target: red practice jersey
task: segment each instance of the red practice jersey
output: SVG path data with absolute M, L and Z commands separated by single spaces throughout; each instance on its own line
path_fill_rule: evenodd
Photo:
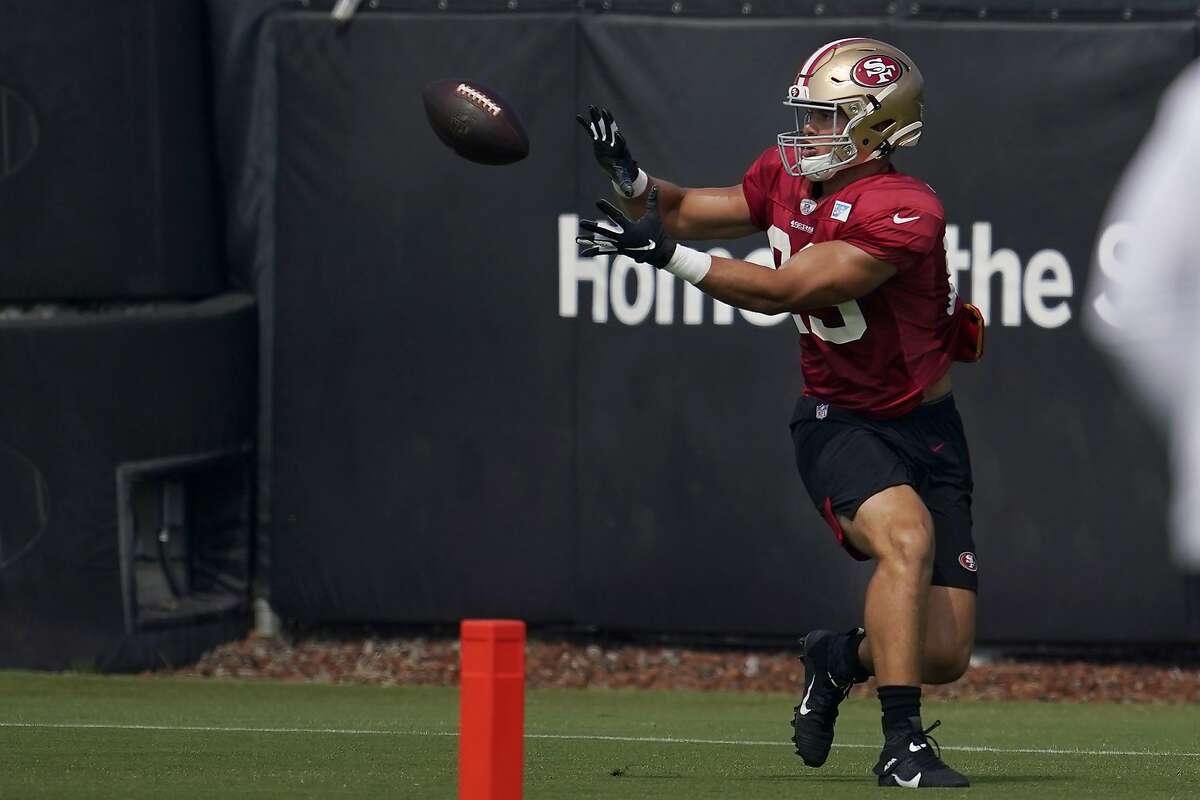
M 801 360 L 806 394 L 866 417 L 885 418 L 901 416 L 920 404 L 923 390 L 946 372 L 951 364 L 961 302 L 949 281 L 944 245 L 945 217 L 941 202 L 929 185 L 892 169 L 857 180 L 835 193 L 812 199 L 814 184 L 806 178 L 792 178 L 783 169 L 777 148 L 771 147 L 752 164 L 743 178 L 743 189 L 755 225 L 767 233 L 777 267 L 807 245 L 841 240 L 896 268 L 896 273 L 871 293 L 839 305 L 792 315 L 801 334 Z

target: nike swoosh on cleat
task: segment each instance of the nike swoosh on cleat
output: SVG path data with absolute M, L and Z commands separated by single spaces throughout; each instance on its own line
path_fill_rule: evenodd
M 811 710 L 807 705 L 807 701 L 811 694 L 812 689 L 815 683 L 815 676 L 814 676 L 802 700 L 799 711 L 802 716 L 806 716 Z
M 920 215 L 909 217 L 901 217 L 898 213 L 893 216 L 892 221 L 897 224 L 903 224 L 914 221 L 920 218 Z
M 927 744 L 914 745 L 911 741 L 908 745 L 909 751 L 914 753 L 919 751 L 923 748 L 927 747 Z
M 906 780 L 901 778 L 897 775 L 893 775 L 897 785 L 907 788 L 919 788 L 919 784 L 922 773 L 918 772 L 913 778 Z

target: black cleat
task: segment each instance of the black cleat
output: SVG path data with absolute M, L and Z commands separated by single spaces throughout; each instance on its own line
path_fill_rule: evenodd
M 834 725 L 838 715 L 838 706 L 847 697 L 854 684 L 852 680 L 839 685 L 829 672 L 829 643 L 837 634 L 826 630 L 816 630 L 807 634 L 802 641 L 802 659 L 805 669 L 805 693 L 800 704 L 794 707 L 795 714 L 791 723 L 794 729 L 793 740 L 797 753 L 808 767 L 821 767 L 827 759 L 834 736 Z
M 890 737 L 886 742 L 873 772 L 878 776 L 878 786 L 914 788 L 949 787 L 960 788 L 970 786 L 967 778 L 944 763 L 940 758 L 940 746 L 927 734 L 941 724 L 939 719 L 922 731 L 919 717 L 909 717 L 910 731 Z

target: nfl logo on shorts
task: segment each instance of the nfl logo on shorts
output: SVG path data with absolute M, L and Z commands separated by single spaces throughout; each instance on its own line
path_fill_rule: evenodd
M 827 417 L 829 406 L 825 403 L 820 403 L 816 408 L 816 419 L 824 419 Z

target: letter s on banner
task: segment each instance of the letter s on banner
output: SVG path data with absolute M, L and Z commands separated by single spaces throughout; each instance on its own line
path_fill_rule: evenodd
M 1101 292 L 1093 301 L 1093 307 L 1098 317 L 1113 327 L 1120 327 L 1111 299 L 1107 295 L 1108 290 L 1120 287 L 1123 282 L 1123 266 L 1118 255 L 1118 249 L 1123 245 L 1128 245 L 1134 240 L 1134 224 L 1122 221 L 1109 225 L 1102 234 L 1098 242 L 1096 253 L 1096 263 L 1106 279 Z

